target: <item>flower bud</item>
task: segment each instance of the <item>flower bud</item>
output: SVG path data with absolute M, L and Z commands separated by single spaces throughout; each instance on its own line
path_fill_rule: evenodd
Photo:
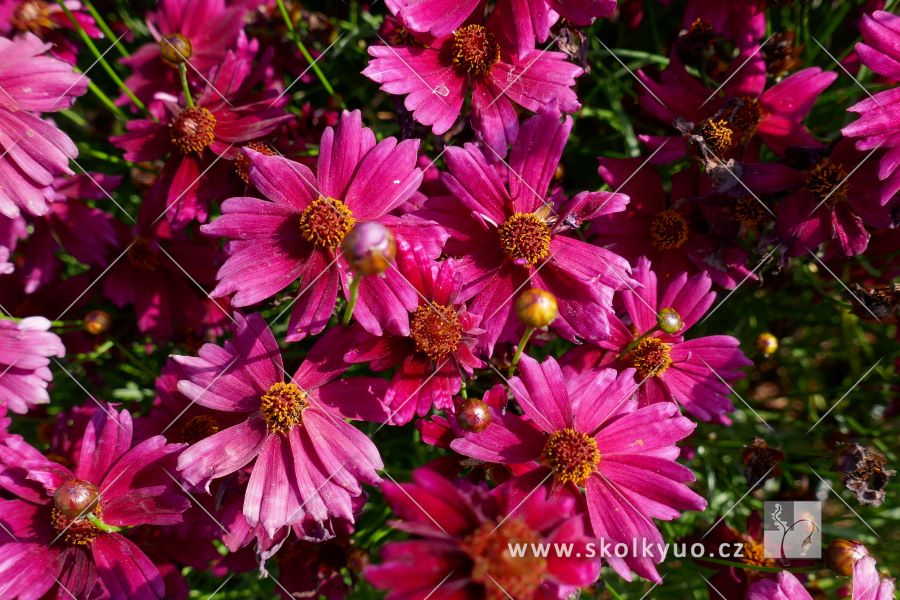
M 188 61 L 192 54 L 192 45 L 189 39 L 185 36 L 179 33 L 172 33 L 162 37 L 159 42 L 161 58 L 168 64 L 176 66 Z
M 868 551 L 866 547 L 858 541 L 854 541 L 843 539 L 839 539 L 832 542 L 826 549 L 824 558 L 827 566 L 831 571 L 838 575 L 851 576 L 853 572 L 853 568 L 856 561 L 868 555 Z
M 81 480 L 71 479 L 63 483 L 54 494 L 54 505 L 57 510 L 64 515 L 71 518 L 81 517 L 92 511 L 99 497 L 99 492 L 96 486 L 89 482 Z
M 757 338 L 755 344 L 757 349 L 766 357 L 772 356 L 776 352 L 779 347 L 778 338 L 772 334 L 767 332 L 763 332 Z
M 456 417 L 459 425 L 464 431 L 477 433 L 482 431 L 487 428 L 491 421 L 491 415 L 490 410 L 487 404 L 481 400 L 477 399 L 465 399 L 460 404 L 458 408 Z
M 371 275 L 384 273 L 393 261 L 396 255 L 396 245 L 394 237 L 388 228 L 378 222 L 367 222 L 356 224 L 343 240 L 342 247 L 342 254 L 354 271 L 362 275 Z
M 535 288 L 522 292 L 516 300 L 515 307 L 519 320 L 528 327 L 538 328 L 547 326 L 558 316 L 558 307 L 556 297 L 549 292 Z
M 108 312 L 100 310 L 96 310 L 88 313 L 84 318 L 84 330 L 93 335 L 100 335 L 107 332 L 110 328 L 112 323 L 111 315 Z
M 684 324 L 682 319 L 678 312 L 673 308 L 664 308 L 659 312 L 657 321 L 659 328 L 664 332 L 668 334 L 675 334 L 683 328 Z

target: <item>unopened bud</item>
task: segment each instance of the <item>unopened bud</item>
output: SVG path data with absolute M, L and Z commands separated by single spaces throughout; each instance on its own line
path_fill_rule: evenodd
M 342 253 L 352 269 L 359 274 L 366 275 L 380 274 L 386 271 L 394 260 L 396 255 L 396 245 L 394 237 L 388 228 L 378 222 L 364 222 L 354 226 L 344 239 L 342 245 Z
M 84 318 L 84 330 L 93 335 L 100 335 L 107 332 L 110 328 L 112 324 L 112 320 L 111 316 L 108 312 L 100 310 L 96 310 L 88 313 Z
M 675 334 L 683 328 L 684 324 L 682 319 L 678 312 L 673 308 L 664 308 L 659 312 L 657 321 L 659 328 L 664 332 L 668 334 Z
M 54 492 L 54 505 L 56 509 L 66 516 L 72 518 L 82 517 L 92 511 L 99 497 L 99 492 L 96 486 L 89 482 L 81 480 L 72 479 L 65 482 Z
M 856 561 L 868 555 L 868 549 L 861 543 L 854 540 L 839 539 L 832 542 L 827 548 L 825 552 L 825 562 L 828 568 L 837 575 L 851 576 L 853 572 L 853 568 Z
M 179 33 L 172 33 L 162 37 L 159 42 L 160 50 L 160 54 L 164 61 L 174 66 L 187 62 L 192 54 L 192 45 L 189 39 L 185 36 Z
M 516 300 L 515 307 L 519 320 L 528 327 L 538 328 L 547 326 L 554 321 L 558 314 L 558 305 L 555 297 L 551 292 L 535 288 L 522 292 Z
M 773 355 L 778 350 L 779 346 L 778 338 L 770 333 L 766 332 L 759 335 L 756 340 L 756 347 L 764 356 L 768 357 Z
M 482 431 L 487 428 L 491 421 L 491 415 L 490 410 L 487 404 L 481 400 L 477 399 L 464 399 L 458 407 L 456 418 L 459 425 L 464 431 L 477 433 Z

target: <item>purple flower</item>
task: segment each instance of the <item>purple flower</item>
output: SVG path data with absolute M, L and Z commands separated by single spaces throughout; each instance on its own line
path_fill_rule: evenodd
M 178 490 L 167 471 L 173 469 L 174 456 L 182 447 L 157 436 L 132 447 L 132 426 L 130 413 L 109 408 L 95 411 L 86 430 L 72 470 L 46 458 L 16 435 L 6 437 L 0 443 L 0 486 L 17 499 L 0 500 L 0 523 L 11 536 L 4 535 L 0 547 L 0 598 L 39 598 L 50 592 L 57 598 L 69 597 L 88 598 L 102 588 L 110 599 L 162 599 L 165 595 L 165 585 L 157 567 L 134 543 L 118 532 L 122 529 L 147 524 L 162 525 L 178 523 L 191 503 Z
M 343 356 L 350 363 L 367 363 L 376 372 L 397 366 L 384 400 L 391 412 L 391 423 L 407 424 L 415 415 L 424 416 L 432 407 L 450 412 L 454 410 L 453 395 L 460 391 L 463 377 L 483 364 L 472 352 L 476 339 L 483 330 L 479 328 L 480 316 L 469 313 L 459 300 L 464 282 L 455 269 L 453 259 L 435 263 L 420 249 L 401 244 L 397 256 L 397 264 L 400 272 L 418 292 L 419 304 L 409 315 L 410 331 L 408 336 L 386 335 L 377 337 L 362 331 L 354 341 L 354 347 Z
M 900 125 L 900 88 L 894 86 L 852 106 L 847 110 L 860 114 L 860 118 L 841 130 L 845 136 L 857 138 L 856 147 L 860 150 L 883 148 L 887 151 L 880 160 L 877 175 L 882 182 L 881 201 L 884 205 L 900 191 Z M 900 81 L 900 16 L 880 10 L 863 16 L 860 27 L 864 42 L 857 44 L 856 50 L 863 63 L 872 70 L 895 83 Z
M 77 27 L 58 3 L 42 0 L 0 0 L 0 34 L 11 37 L 16 32 L 30 32 L 51 45 L 50 51 L 54 56 L 71 64 L 76 63 L 78 47 L 64 35 L 63 31 L 76 31 L 80 28 L 91 38 L 99 38 L 103 36 L 92 17 L 77 0 L 68 0 L 64 3 L 71 13 L 77 23 Z
M 386 482 L 381 486 L 384 496 L 400 520 L 392 524 L 397 528 L 413 535 L 414 539 L 389 543 L 381 549 L 383 564 L 366 567 L 365 578 L 378 589 L 388 590 L 388 600 L 427 597 L 431 591 L 440 589 L 443 597 L 501 600 L 510 597 L 518 599 L 564 599 L 575 591 L 594 582 L 599 574 L 599 560 L 585 558 L 588 539 L 583 530 L 582 519 L 573 513 L 575 502 L 570 498 L 549 498 L 542 489 L 520 502 L 503 486 L 490 490 L 484 485 L 445 475 L 427 465 L 412 472 L 412 482 L 400 484 Z M 527 544 L 567 544 L 582 557 L 537 556 Z M 523 556 L 514 558 L 510 556 L 509 544 L 526 544 Z
M 367 50 L 373 58 L 362 74 L 382 85 L 381 89 L 388 93 L 406 96 L 405 104 L 418 122 L 431 127 L 436 135 L 444 134 L 452 127 L 460 113 L 469 88 L 472 92 L 473 126 L 485 142 L 501 155 L 505 155 L 508 145 L 515 141 L 519 128 L 516 104 L 534 113 L 553 103 L 564 112 L 574 112 L 580 108 L 573 85 L 584 69 L 568 62 L 565 53 L 539 50 L 532 47 L 520 52 L 510 40 L 503 26 L 514 17 L 506 14 L 507 5 L 499 5 L 486 21 L 477 15 L 467 24 L 441 37 L 414 37 L 408 45 L 373 45 Z
M 51 356 L 61 357 L 65 355 L 65 348 L 57 335 L 49 331 L 51 323 L 43 317 L 29 317 L 18 322 L 7 320 L 0 320 L 0 398 L 0 402 L 13 412 L 22 414 L 39 404 L 45 404 L 49 402 L 47 387 L 53 376 L 49 368 Z
M 751 364 L 740 349 L 738 340 L 730 336 L 718 335 L 685 340 L 683 335 L 710 309 L 716 294 L 710 291 L 712 283 L 708 274 L 702 273 L 690 277 L 683 273 L 658 288 L 657 279 L 648 260 L 641 258 L 636 265 L 635 274 L 638 286 L 621 294 L 630 324 L 616 317 L 610 320 L 612 332 L 609 338 L 599 343 L 599 350 L 588 346 L 573 350 L 567 358 L 567 372 L 577 373 L 585 367 L 600 366 L 614 366 L 620 369 L 634 369 L 639 386 L 637 393 L 641 405 L 663 402 L 677 402 L 701 421 L 720 420 L 735 409 L 729 398 L 730 389 L 726 383 L 742 376 L 740 369 Z
M 352 499 L 362 493 L 360 483 L 377 484 L 380 480 L 376 472 L 383 467 L 376 447 L 364 434 L 343 420 L 349 418 L 383 422 L 387 415 L 381 403 L 386 381 L 372 378 L 337 379 L 346 368 L 333 333 L 320 339 L 294 374 L 287 381 L 279 349 L 270 329 L 259 315 L 238 316 L 235 337 L 223 346 L 204 344 L 197 357 L 175 356 L 186 377 L 178 383 L 178 390 L 198 405 L 220 411 L 245 414 L 246 419 L 190 446 L 179 458 L 178 469 L 191 486 L 208 489 L 211 481 L 238 471 L 255 460 L 243 504 L 243 514 L 250 526 L 262 525 L 271 538 L 283 527 L 307 521 L 320 525 L 334 518 L 354 522 Z
M 585 221 L 623 210 L 628 201 L 626 195 L 603 192 L 582 192 L 570 200 L 550 201 L 546 196 L 572 125 L 571 117 L 560 121 L 558 113 L 548 109 L 523 123 L 521 135 L 511 151 L 509 169 L 491 162 L 477 146 L 468 143 L 464 148 L 450 147 L 445 152 L 449 171 L 443 181 L 453 197 L 433 196 L 420 214 L 443 225 L 451 235 L 445 250 L 449 256 L 458 256 L 457 269 L 466 285 L 459 300 L 470 301 L 469 310 L 480 315 L 486 332 L 479 340 L 478 351 L 489 356 L 498 340 L 514 340 L 521 327 L 514 309 L 514 297 L 527 286 L 550 291 L 558 300 L 559 314 L 551 327 L 565 338 L 573 341 L 581 338 L 597 341 L 609 334 L 607 316 L 611 309 L 611 291 L 631 284 L 630 268 L 626 260 L 610 251 L 581 241 L 567 233 Z
M 392 137 L 376 143 L 373 131 L 363 126 L 360 111 L 344 112 L 336 129 L 328 128 L 322 137 L 316 175 L 306 166 L 279 156 L 269 156 L 245 149 L 252 164 L 248 178 L 267 200 L 247 197 L 230 198 L 222 204 L 223 216 L 202 228 L 203 233 L 232 239 L 225 246 L 230 257 L 216 275 L 220 282 L 211 295 L 220 296 L 234 293 L 233 304 L 238 307 L 251 305 L 271 297 L 299 279 L 301 287 L 289 324 L 287 339 L 293 341 L 322 331 L 330 318 L 341 286 L 347 292 L 352 274 L 340 251 L 340 244 L 356 222 L 377 221 L 390 229 L 398 243 L 422 244 L 430 257 L 437 257 L 446 236 L 434 224 L 415 217 L 398 217 L 388 214 L 414 195 L 421 181 L 422 171 L 416 167 L 418 140 L 398 142 Z M 384 330 L 397 335 L 409 335 L 408 312 L 417 309 L 416 291 L 391 267 L 381 276 L 362 277 L 354 316 L 367 331 L 380 336 Z
M 492 409 L 492 421 L 482 432 L 467 434 L 451 443 L 451 448 L 460 454 L 491 463 L 522 464 L 533 469 L 510 482 L 522 496 L 542 485 L 551 489 L 554 495 L 584 496 L 594 536 L 613 543 L 661 544 L 664 540 L 651 518 L 673 520 L 684 510 L 703 510 L 707 503 L 685 484 L 694 480 L 693 472 L 675 462 L 681 450 L 674 443 L 688 436 L 697 425 L 679 414 L 673 403 L 658 403 L 636 408 L 634 370 L 590 369 L 565 375 L 552 357 L 541 364 L 524 354 L 519 365 L 521 376 L 510 379 L 510 388 L 524 416 Z M 658 551 L 652 548 L 653 557 L 608 558 L 609 563 L 622 577 L 631 580 L 630 569 L 645 578 L 661 581 L 653 563 L 662 559 Z
M 73 173 L 68 166 L 69 159 L 78 156 L 77 148 L 70 138 L 50 121 L 41 119 L 41 113 L 60 111 L 70 106 L 76 98 L 87 90 L 88 79 L 74 72 L 70 64 L 42 54 L 51 46 L 43 43 L 30 32 L 13 40 L 0 38 L 0 114 L 0 214 L 13 218 L 24 212 L 35 215 L 46 214 L 54 197 L 52 185 L 56 176 Z

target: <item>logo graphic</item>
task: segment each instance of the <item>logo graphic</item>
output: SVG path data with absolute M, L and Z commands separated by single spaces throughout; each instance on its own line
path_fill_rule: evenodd
M 822 555 L 821 532 L 821 503 L 816 501 L 771 501 L 764 504 L 764 556 L 768 558 L 780 559 L 790 566 L 790 559 L 819 559 Z

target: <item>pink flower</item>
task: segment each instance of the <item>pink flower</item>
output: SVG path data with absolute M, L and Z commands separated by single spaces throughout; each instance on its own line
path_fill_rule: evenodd
M 241 156 L 241 148 L 269 135 L 281 124 L 291 119 L 283 110 L 289 99 L 273 90 L 258 93 L 253 90 L 264 70 L 261 64 L 254 67 L 253 60 L 259 44 L 254 41 L 244 45 L 238 53 L 228 51 L 221 64 L 216 66 L 202 91 L 195 97 L 195 106 L 185 106 L 185 99 L 157 101 L 151 104 L 152 119 L 131 120 L 127 124 L 127 133 L 111 138 L 112 142 L 125 150 L 125 158 L 134 161 L 150 161 L 167 157 L 166 171 L 157 184 L 165 187 L 165 204 L 159 207 L 176 226 L 182 227 L 192 220 L 206 221 L 210 202 L 239 182 L 233 162 Z
M 634 263 L 641 256 L 647 256 L 654 265 L 657 274 L 664 282 L 684 272 L 691 274 L 706 271 L 717 285 L 730 289 L 746 278 L 755 278 L 746 264 L 748 260 L 747 253 L 737 245 L 735 240 L 712 235 L 695 199 L 703 195 L 702 186 L 704 180 L 696 167 L 682 170 L 672 176 L 668 194 L 664 187 L 662 178 L 652 165 L 643 165 L 647 158 L 638 157 L 624 159 L 600 158 L 599 173 L 607 184 L 627 195 L 631 200 L 624 211 L 599 217 L 591 223 L 590 228 L 595 243 L 606 247 Z M 755 199 L 748 197 L 749 209 L 756 210 L 759 206 Z
M 181 446 L 168 443 L 159 435 L 132 447 L 132 426 L 130 413 L 109 408 L 95 411 L 84 435 L 80 450 L 73 458 L 74 470 L 47 459 L 16 435 L 0 440 L 0 485 L 17 499 L 0 500 L 0 524 L 12 537 L 4 535 L 0 548 L 0 598 L 39 598 L 50 592 L 53 597 L 90 598 L 96 589 L 104 589 L 111 599 L 163 599 L 166 591 L 162 577 L 153 562 L 131 541 L 118 532 L 122 529 L 145 524 L 161 525 L 178 523 L 190 503 L 178 490 L 168 473 Z
M 759 8 L 759 0 L 735 0 L 725 3 L 714 0 L 689 0 L 683 16 L 683 27 L 688 28 L 698 19 L 708 25 L 718 34 L 735 44 L 739 49 L 744 50 L 758 43 L 766 34 L 766 16 L 765 11 Z
M 159 92 L 177 95 L 180 89 L 178 69 L 166 63 L 160 55 L 159 41 L 166 35 L 178 33 L 190 40 L 192 50 L 187 71 L 189 79 L 193 84 L 203 83 L 203 77 L 208 79 L 212 69 L 224 60 L 226 53 L 237 41 L 243 27 L 243 20 L 246 10 L 245 3 L 231 3 L 224 0 L 161 0 L 158 10 L 148 16 L 147 25 L 155 41 L 143 45 L 129 57 L 120 61 L 134 71 L 125 81 L 125 85 L 143 102 L 148 102 Z M 129 98 L 123 94 L 116 102 L 121 105 L 129 104 Z
M 410 540 L 388 543 L 381 551 L 383 564 L 366 567 L 365 578 L 378 589 L 388 590 L 387 599 L 423 598 L 438 588 L 444 597 L 498 600 L 510 597 L 522 600 L 537 598 L 562 600 L 578 588 L 594 583 L 599 574 L 599 561 L 592 558 L 539 557 L 526 548 L 523 557 L 511 559 L 509 544 L 568 544 L 584 557 L 587 541 L 580 516 L 573 514 L 575 502 L 570 498 L 547 498 L 545 490 L 538 491 L 519 503 L 505 486 L 493 489 L 458 478 L 449 479 L 426 465 L 412 472 L 412 483 L 396 484 L 387 481 L 381 486 L 385 498 L 400 519 L 393 526 L 416 537 Z
M 74 32 L 80 28 L 92 38 L 99 38 L 103 36 L 92 17 L 77 0 L 66 0 L 64 3 L 78 24 L 74 25 L 62 7 L 55 3 L 44 0 L 0 0 L 0 34 L 11 37 L 16 32 L 30 32 L 51 45 L 50 53 L 60 59 L 72 64 L 76 63 L 78 47 L 62 32 L 67 31 Z
M 568 62 L 565 53 L 539 50 L 530 45 L 527 51 L 519 51 L 504 30 L 504 26 L 512 17 L 504 14 L 506 5 L 499 5 L 485 22 L 478 14 L 467 24 L 437 38 L 426 36 L 415 37 L 408 45 L 373 45 L 367 50 L 373 58 L 362 74 L 382 85 L 381 89 L 388 93 L 406 96 L 405 104 L 418 122 L 431 127 L 437 136 L 446 133 L 457 120 L 470 88 L 472 92 L 473 126 L 484 141 L 499 155 L 505 155 L 509 144 L 515 141 L 519 127 L 516 105 L 534 112 L 554 103 L 564 112 L 574 112 L 580 108 L 573 85 L 584 69 Z
M 491 463 L 511 464 L 524 463 L 533 469 L 510 482 L 521 497 L 540 485 L 550 488 L 554 495 L 584 497 L 594 536 L 613 543 L 661 544 L 663 539 L 652 519 L 673 520 L 684 510 L 703 510 L 707 502 L 685 485 L 695 479 L 691 470 L 674 462 L 681 450 L 674 443 L 688 436 L 697 425 L 679 414 L 673 403 L 658 403 L 636 408 L 634 370 L 590 369 L 565 376 L 553 357 L 540 363 L 524 354 L 519 365 L 521 376 L 510 379 L 510 387 L 524 417 L 505 411 L 492 411 L 491 423 L 481 432 L 469 433 L 451 443 L 451 448 L 460 454 Z M 608 557 L 609 564 L 624 578 L 631 580 L 630 570 L 655 581 L 661 581 L 653 564 L 662 558 L 655 550 L 653 558 L 633 556 L 626 558 Z
M 900 191 L 900 125 L 900 88 L 894 87 L 878 93 L 852 106 L 848 110 L 860 114 L 860 118 L 841 131 L 845 136 L 857 138 L 856 147 L 860 150 L 871 150 L 881 147 L 888 151 L 880 159 L 877 175 L 882 182 L 881 201 L 884 205 Z M 865 65 L 880 75 L 895 83 L 900 82 L 900 16 L 879 10 L 869 15 L 864 15 L 860 27 L 864 42 L 857 44 L 856 50 Z
M 0 213 L 11 218 L 17 217 L 21 211 L 35 215 L 45 214 L 54 198 L 52 186 L 55 177 L 72 173 L 68 166 L 69 159 L 78 156 L 77 148 L 70 138 L 49 121 L 41 119 L 41 113 L 60 111 L 72 105 L 74 98 L 86 92 L 88 81 L 84 76 L 73 72 L 71 65 L 43 54 L 51 46 L 43 43 L 30 32 L 13 40 L 0 37 L 0 112 L 0 204 Z
M 628 262 L 615 253 L 576 239 L 569 232 L 584 221 L 623 210 L 628 201 L 626 195 L 603 192 L 582 192 L 570 200 L 555 198 L 547 200 L 547 193 L 572 125 L 571 117 L 560 122 L 559 114 L 548 109 L 523 123 L 521 135 L 511 151 L 509 169 L 494 164 L 472 143 L 463 148 L 449 147 L 445 154 L 449 172 L 443 179 L 452 197 L 432 197 L 420 214 L 443 225 L 451 235 L 445 250 L 449 256 L 461 256 L 456 267 L 466 285 L 459 300 L 470 301 L 469 310 L 481 316 L 486 333 L 479 338 L 477 351 L 489 356 L 498 340 L 513 341 L 522 328 L 514 310 L 515 296 L 527 286 L 541 288 L 556 295 L 560 312 L 551 327 L 567 340 L 599 340 L 609 334 L 607 315 L 611 310 L 611 291 L 631 284 Z
M 361 483 L 375 484 L 380 481 L 376 471 L 383 467 L 376 447 L 364 434 L 343 420 L 349 418 L 383 422 L 387 415 L 381 403 L 386 381 L 372 378 L 337 379 L 346 368 L 332 334 L 320 339 L 294 374 L 287 382 L 279 348 L 265 321 L 257 314 L 244 318 L 238 315 L 235 337 L 223 346 L 204 344 L 197 357 L 175 356 L 186 377 L 178 383 L 178 390 L 195 403 L 214 410 L 245 415 L 244 420 L 190 446 L 179 458 L 178 468 L 187 484 L 208 490 L 211 481 L 238 471 L 255 460 L 243 504 L 243 514 L 250 526 L 262 525 L 271 538 L 282 528 L 308 520 L 318 526 L 334 518 L 354 522 L 352 499 L 362 493 Z
M 49 403 L 47 387 L 52 378 L 49 366 L 51 357 L 64 357 L 65 348 L 57 335 L 49 331 L 51 323 L 43 317 L 28 317 L 18 322 L 0 319 L 0 398 L 0 402 L 12 412 L 23 414 L 37 405 Z
M 353 348 L 343 356 L 350 363 L 368 363 L 370 368 L 377 371 L 397 366 L 384 400 L 391 411 L 391 423 L 406 424 L 416 415 L 423 416 L 432 408 L 453 412 L 453 395 L 460 391 L 463 377 L 484 364 L 471 353 L 477 337 L 483 330 L 479 328 L 480 316 L 469 313 L 459 299 L 464 282 L 455 269 L 453 259 L 435 263 L 421 249 L 402 244 L 397 253 L 397 265 L 400 272 L 418 292 L 419 304 L 410 314 L 410 332 L 408 336 L 386 335 L 377 337 L 362 331 L 356 337 Z
M 892 600 L 894 596 L 894 580 L 880 577 L 876 568 L 876 560 L 870 556 L 866 556 L 855 561 L 853 569 L 852 594 L 851 600 Z M 763 579 L 752 585 L 747 593 L 746 600 L 813 600 L 813 598 L 796 577 L 788 571 L 782 571 L 773 579 Z
M 338 126 L 323 133 L 316 175 L 306 166 L 279 156 L 268 156 L 249 150 L 244 151 L 252 164 L 249 174 L 251 182 L 267 200 L 247 197 L 230 198 L 222 204 L 222 217 L 201 228 L 208 235 L 231 238 L 225 247 L 230 256 L 217 275 L 219 282 L 212 296 L 234 295 L 232 305 L 240 307 L 254 304 L 271 297 L 299 279 L 301 288 L 289 323 L 287 339 L 293 341 L 322 331 L 331 317 L 341 285 L 347 294 L 351 272 L 340 251 L 340 244 L 356 222 L 377 221 L 390 229 L 398 242 L 423 245 L 430 257 L 437 257 L 446 236 L 434 224 L 415 217 L 401 218 L 388 214 L 414 195 L 423 176 L 416 166 L 419 140 L 398 142 L 392 137 L 376 143 L 373 131 L 363 127 L 360 111 L 344 112 Z M 363 327 L 376 336 L 384 331 L 404 336 L 409 334 L 408 313 L 417 307 L 416 291 L 391 267 L 381 277 L 371 276 L 362 278 L 354 316 Z
M 702 273 L 689 277 L 683 273 L 658 288 L 657 279 L 648 260 L 641 258 L 637 264 L 634 275 L 639 284 L 632 290 L 622 292 L 622 301 L 629 318 L 629 325 L 617 317 L 610 319 L 612 332 L 609 338 L 599 343 L 599 349 L 587 346 L 575 349 L 566 357 L 567 373 L 576 373 L 591 366 L 614 366 L 620 369 L 635 369 L 639 401 L 642 406 L 659 402 L 677 402 L 700 420 L 720 420 L 735 409 L 729 398 L 730 389 L 727 383 L 742 376 L 741 368 L 751 364 L 740 349 L 738 340 L 730 336 L 718 335 L 685 340 L 683 335 L 710 309 L 716 294 L 710 291 L 712 283 L 708 274 Z

